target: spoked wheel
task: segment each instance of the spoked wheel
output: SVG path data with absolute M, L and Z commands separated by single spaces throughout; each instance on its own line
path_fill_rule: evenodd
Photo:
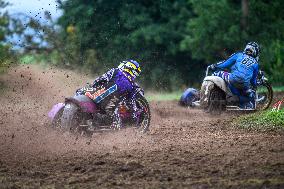
M 64 108 L 61 119 L 61 127 L 64 131 L 68 131 L 74 134 L 78 134 L 81 135 L 86 134 L 87 130 L 86 129 L 85 120 L 83 115 L 78 106 L 73 103 L 67 103 Z
M 208 106 L 205 111 L 213 115 L 217 115 L 221 114 L 222 110 L 226 109 L 225 108 L 226 103 L 225 97 L 226 99 L 224 92 L 219 88 L 215 86 L 211 91 L 209 97 L 209 101 Z
M 259 86 L 258 87 L 256 93 L 256 109 L 259 110 L 266 110 L 271 104 L 273 97 L 273 91 L 271 85 L 268 83 L 264 83 L 263 85 Z
M 142 133 L 144 133 L 149 130 L 150 123 L 151 117 L 150 108 L 148 103 L 144 96 L 140 95 L 138 95 L 136 99 L 137 106 L 140 111 L 138 117 L 138 124 L 136 126 L 138 131 Z

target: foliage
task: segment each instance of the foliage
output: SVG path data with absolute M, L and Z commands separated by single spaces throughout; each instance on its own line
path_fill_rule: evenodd
M 181 83 L 183 79 L 187 81 L 192 80 L 198 80 L 188 77 L 189 70 L 197 70 L 201 67 L 197 62 L 193 62 L 189 65 L 191 58 L 187 53 L 183 53 L 179 48 L 179 44 L 182 40 L 185 33 L 187 19 L 191 17 L 191 6 L 184 0 L 173 2 L 169 0 L 157 1 L 138 1 L 134 2 L 129 0 L 111 1 L 90 1 L 74 0 L 72 1 L 65 1 L 61 3 L 61 7 L 64 11 L 64 15 L 60 18 L 59 23 L 63 28 L 67 28 L 71 26 L 75 27 L 74 31 L 77 37 L 80 56 L 85 57 L 88 49 L 94 49 L 96 61 L 101 63 L 104 70 L 117 65 L 119 61 L 130 58 L 137 59 L 143 63 L 143 68 L 144 76 L 143 81 L 146 85 L 151 86 L 170 89 L 178 83 Z M 70 33 L 64 32 L 64 39 L 70 38 Z M 86 64 L 83 57 L 81 64 Z M 198 76 L 193 73 L 192 75 Z
M 54 51 L 50 53 L 27 53 L 19 57 L 18 63 L 19 62 L 21 64 L 34 64 L 51 65 L 57 65 L 58 63 L 59 57 L 57 56 L 60 56 L 57 51 Z
M 63 1 L 58 0 L 63 13 L 57 23 L 53 22 L 48 12 L 44 14 L 50 24 L 44 25 L 29 17 L 25 19 L 29 21 L 25 25 L 18 19 L 12 19 L 13 34 L 19 35 L 22 40 L 22 46 L 27 52 L 40 53 L 44 53 L 48 61 L 53 64 L 100 73 L 112 67 L 117 66 L 120 60 L 132 58 L 142 62 L 142 83 L 147 87 L 170 90 L 180 89 L 184 85 L 194 85 L 202 80 L 203 73 L 207 65 L 227 58 L 231 53 L 242 50 L 247 41 L 256 41 L 260 43 L 262 51 L 260 59 L 261 65 L 273 83 L 280 86 L 284 84 L 284 65 L 283 60 L 284 42 L 283 3 L 279 0 L 271 2 L 266 0 L 245 0 L 241 1 L 233 0 L 205 0 L 201 1 L 193 0 L 182 0 L 178 1 L 164 0 L 157 1 L 143 0 L 134 1 L 128 0 L 67 0 Z M 26 32 L 27 28 L 34 31 L 35 35 Z M 0 28 L 6 28 L 0 18 Z M 247 12 L 242 8 L 247 6 Z M 49 54 L 54 58 L 48 58 Z
M 20 47 L 26 53 L 50 53 L 56 49 L 61 49 L 63 46 L 63 42 L 59 40 L 60 29 L 52 19 L 50 13 L 45 10 L 44 15 L 46 22 L 39 22 L 36 16 L 34 17 L 21 13 L 17 13 L 10 18 L 10 24 L 9 28 L 11 37 L 18 39 L 17 41 L 11 40 L 9 41 L 16 47 Z
M 5 42 L 6 38 L 9 33 L 8 24 L 9 26 L 9 16 L 7 12 L 3 12 L 2 10 L 9 4 L 2 0 L 0 0 L 0 73 L 4 71 L 8 66 L 11 63 L 12 59 L 11 61 L 12 56 L 10 50 L 10 46 Z
M 261 130 L 265 131 L 282 130 L 284 129 L 284 110 L 282 110 L 277 112 L 275 111 L 266 111 L 248 115 L 244 116 L 242 116 L 235 121 L 235 124 L 243 128 L 244 128 L 252 130 Z
M 177 90 L 179 91 L 169 92 L 151 92 L 147 93 L 147 91 L 145 95 L 148 101 L 175 101 L 180 99 L 182 92 L 183 91 Z
M 274 92 L 284 92 L 284 86 L 274 86 L 273 89 Z
M 284 48 L 284 13 L 282 10 L 284 9 L 284 5 L 280 0 L 271 2 L 264 0 L 254 0 L 248 1 L 249 3 L 248 25 L 245 29 L 241 27 L 241 22 L 242 17 L 240 1 L 230 0 L 222 0 L 218 1 L 204 0 L 203 1 L 191 0 L 191 2 L 195 15 L 192 19 L 188 20 L 187 25 L 188 33 L 180 45 L 182 49 L 191 53 L 194 58 L 198 59 L 207 64 L 211 64 L 226 58 L 232 53 L 236 51 L 241 51 L 245 44 L 249 41 L 257 41 L 261 45 L 262 51 L 260 58 L 261 66 L 270 75 L 273 82 L 278 85 L 283 84 L 284 70 L 283 54 Z
M 214 63 L 222 58 L 223 59 L 244 45 L 245 41 L 243 41 L 245 33 L 240 30 L 241 4 L 237 2 L 225 0 L 216 1 L 206 0 L 203 1 L 191 0 L 191 5 L 192 3 L 194 9 L 195 17 L 187 21 L 187 30 L 188 32 L 185 38 L 181 44 L 181 48 L 186 51 L 191 52 L 194 58 L 203 60 L 207 63 Z
M 242 2 L 234 0 L 205 1 L 189 0 L 172 1 L 168 0 L 156 1 L 140 0 L 135 2 L 128 0 L 108 1 L 94 0 L 68 0 L 61 2 L 61 7 L 64 13 L 59 22 L 63 29 L 62 37 L 68 42 L 73 35 L 74 42 L 66 43 L 67 51 L 71 51 L 65 58 L 70 60 L 70 65 L 82 65 L 87 68 L 96 70 L 100 67 L 104 70 L 118 64 L 121 59 L 134 58 L 140 60 L 143 64 L 144 75 L 143 82 L 148 86 L 168 89 L 179 88 L 181 84 L 193 83 L 202 80 L 202 72 L 206 65 L 226 58 L 235 51 L 241 51 L 247 41 L 257 41 L 262 45 L 261 65 L 276 84 L 283 84 L 283 36 L 284 30 L 283 17 L 283 3 L 279 0 L 271 2 L 265 0 L 242 1 L 248 3 L 248 9 L 247 22 L 243 23 Z M 87 56 L 91 49 L 93 61 Z

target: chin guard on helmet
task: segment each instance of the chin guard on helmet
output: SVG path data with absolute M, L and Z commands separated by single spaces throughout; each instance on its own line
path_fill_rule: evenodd
M 122 61 L 118 67 L 119 69 L 125 73 L 129 74 L 132 78 L 135 78 L 139 76 L 141 72 L 141 70 L 140 66 L 138 62 L 134 60 L 129 60 L 125 61 Z
M 258 59 L 260 51 L 260 49 L 259 45 L 255 42 L 249 42 L 246 46 L 244 50 L 244 53 L 257 59 Z

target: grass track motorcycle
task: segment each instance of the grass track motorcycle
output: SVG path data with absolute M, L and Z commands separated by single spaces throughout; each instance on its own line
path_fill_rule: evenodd
M 75 96 L 66 98 L 64 103 L 55 104 L 49 112 L 48 115 L 52 122 L 52 126 L 56 128 L 74 133 L 81 134 L 91 134 L 95 132 L 107 131 L 121 128 L 112 128 L 113 119 L 109 116 L 94 102 L 92 98 L 96 95 L 101 98 L 102 91 L 105 90 L 102 86 L 97 88 L 94 88 L 88 84 L 86 86 L 80 89 L 80 93 L 76 92 Z M 135 121 L 132 117 L 130 99 L 127 98 L 127 96 L 123 96 L 119 102 L 115 110 L 120 117 L 122 127 L 127 127 L 132 126 L 138 130 L 139 132 L 144 133 L 148 130 L 150 125 L 151 115 L 149 105 L 147 101 L 144 96 L 144 92 L 138 85 L 135 89 L 135 96 L 137 109 L 137 118 Z
M 200 107 L 209 113 L 214 114 L 219 114 L 223 111 L 227 110 L 232 111 L 252 111 L 263 110 L 267 109 L 270 105 L 272 101 L 273 97 L 273 92 L 272 88 L 267 79 L 264 75 L 264 71 L 259 71 L 258 78 L 258 83 L 262 83 L 257 87 L 255 97 L 256 109 L 243 109 L 239 108 L 239 97 L 233 94 L 229 88 L 227 84 L 221 77 L 215 76 L 209 76 L 210 67 L 208 66 L 206 70 L 206 75 L 203 81 L 200 92 L 199 90 L 191 88 L 188 88 L 182 95 L 179 102 L 181 106 L 196 107 Z

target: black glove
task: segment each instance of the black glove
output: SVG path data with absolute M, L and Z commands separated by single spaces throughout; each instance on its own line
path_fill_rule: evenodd
M 87 88 L 92 88 L 92 85 L 91 84 L 87 82 L 85 86 Z
M 83 88 L 78 89 L 76 91 L 76 95 L 83 95 L 84 93 L 84 92 Z
M 100 87 L 106 83 L 106 81 L 104 80 L 100 80 L 96 81 L 96 79 L 93 83 L 93 88 L 95 88 Z

